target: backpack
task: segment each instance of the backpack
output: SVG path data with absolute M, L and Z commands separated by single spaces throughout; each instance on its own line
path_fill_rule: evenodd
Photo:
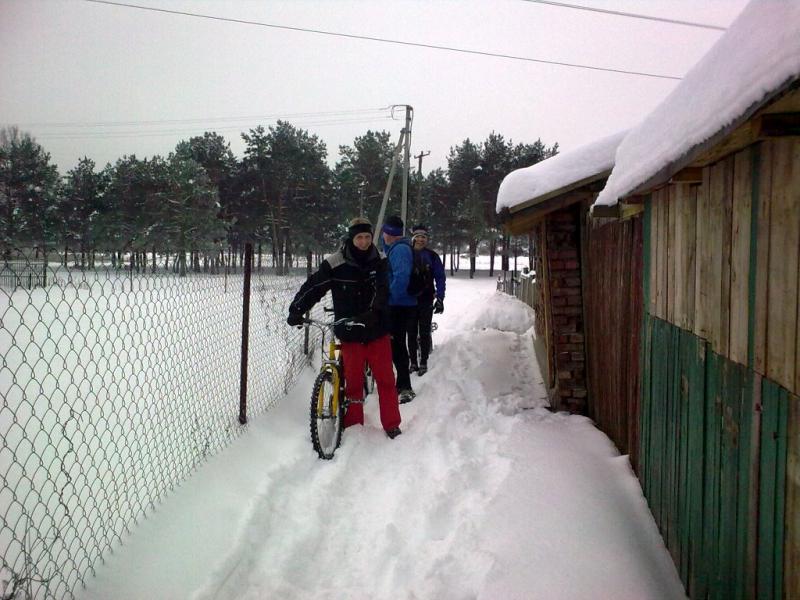
M 423 255 L 423 251 L 412 248 L 413 258 L 413 264 L 407 288 L 407 292 L 410 296 L 417 297 L 421 295 L 427 290 L 432 289 L 434 281 L 432 269 L 430 263 L 424 260 Z

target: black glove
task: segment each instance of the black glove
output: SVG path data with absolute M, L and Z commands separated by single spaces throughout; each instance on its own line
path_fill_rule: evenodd
M 437 298 L 434 305 L 434 311 L 433 309 L 434 314 L 440 314 L 444 312 L 444 309 L 443 300 L 439 298 Z
M 360 314 L 356 316 L 353 320 L 360 323 L 364 324 L 365 327 L 369 328 L 377 326 L 378 322 L 378 317 L 374 311 L 370 310 Z
M 287 319 L 288 325 L 293 326 L 301 326 L 304 322 L 304 318 L 302 314 L 294 313 L 290 313 Z

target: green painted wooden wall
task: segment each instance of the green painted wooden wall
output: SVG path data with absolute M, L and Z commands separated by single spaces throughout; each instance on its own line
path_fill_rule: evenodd
M 785 389 L 751 369 L 715 352 L 711 342 L 645 311 L 642 330 L 642 387 L 640 421 L 640 478 L 646 498 L 691 599 L 716 599 L 757 598 L 761 600 L 789 598 L 791 593 L 784 588 L 786 564 L 784 554 L 788 427 L 790 410 L 799 400 Z M 650 297 L 651 268 L 650 254 L 652 215 L 646 203 L 644 231 L 645 308 Z

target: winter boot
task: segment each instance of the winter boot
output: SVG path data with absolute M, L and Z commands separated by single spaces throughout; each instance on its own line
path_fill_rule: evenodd
M 402 404 L 408 403 L 414 399 L 415 395 L 414 391 L 410 389 L 399 390 L 399 403 Z
M 412 373 L 418 371 L 419 369 L 418 365 L 416 363 L 412 362 L 409 367 L 409 373 Z
M 399 427 L 396 427 L 386 431 L 386 435 L 391 439 L 393 439 L 400 435 L 402 433 Z
M 427 372 L 428 368 L 426 363 L 421 363 L 418 370 L 418 374 L 420 377 L 424 375 Z

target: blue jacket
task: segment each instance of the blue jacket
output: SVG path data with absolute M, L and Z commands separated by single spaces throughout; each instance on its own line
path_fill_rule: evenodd
M 445 270 L 441 259 L 437 253 L 431 249 L 426 247 L 422 250 L 421 254 L 422 260 L 430 266 L 433 275 L 435 286 L 435 297 L 444 301 L 446 282 Z M 434 296 L 434 291 L 433 286 L 428 290 L 424 291 L 419 297 L 420 302 L 424 301 L 429 302 L 433 300 Z
M 389 306 L 417 306 L 417 299 L 409 295 L 407 291 L 411 272 L 413 267 L 413 253 L 410 241 L 406 238 L 401 238 L 390 245 L 384 245 L 389 264 Z

